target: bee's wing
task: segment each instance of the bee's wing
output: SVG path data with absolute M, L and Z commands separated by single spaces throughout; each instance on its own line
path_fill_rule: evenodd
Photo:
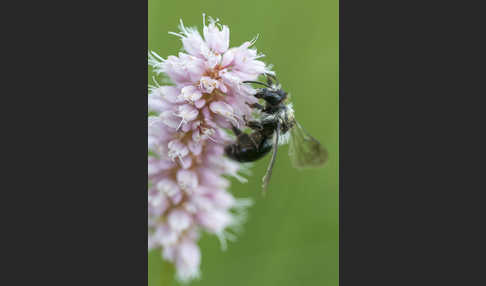
M 290 130 L 291 133 L 291 137 L 289 149 L 289 156 L 291 159 L 292 163 L 295 168 L 299 168 L 318 167 L 323 165 L 327 161 L 328 157 L 328 153 L 326 149 L 322 147 L 318 140 L 317 140 L 307 133 L 298 122 L 295 122 L 295 126 Z

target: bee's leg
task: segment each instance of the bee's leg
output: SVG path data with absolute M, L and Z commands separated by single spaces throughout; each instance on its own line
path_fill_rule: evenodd
M 258 121 L 247 121 L 246 123 L 248 127 L 254 130 L 255 130 L 259 131 L 264 129 L 262 124 Z
M 243 118 L 247 127 L 248 127 L 254 130 L 262 130 L 263 128 L 263 127 L 260 122 L 256 121 L 248 121 L 245 115 L 243 115 Z M 251 141 L 257 150 L 259 149 L 259 145 L 258 144 L 254 139 L 253 137 L 247 134 L 245 134 L 247 138 Z M 233 126 L 233 128 L 238 130 L 240 133 L 241 135 L 242 131 Z M 237 135 L 239 137 L 240 137 L 238 133 Z
M 249 107 L 254 108 L 258 110 L 262 111 L 266 108 L 264 106 L 258 103 L 254 103 L 252 104 L 248 104 L 248 106 L 251 106 Z
M 262 125 L 259 121 L 253 120 L 248 120 L 246 116 L 247 115 L 243 115 L 243 119 L 245 123 L 245 125 L 251 129 L 259 131 L 264 129 Z
M 259 150 L 259 145 L 252 136 L 248 136 L 251 141 L 255 147 L 255 149 Z
M 242 143 L 250 141 L 254 145 L 257 150 L 259 147 L 258 143 L 255 141 L 253 137 L 246 133 L 245 133 L 238 128 L 233 125 L 232 126 L 232 130 L 237 137 L 237 142 Z
M 253 95 L 254 96 L 259 99 L 260 99 L 264 98 L 267 89 L 265 88 L 261 88 L 263 89 L 259 89 L 258 92 Z
M 237 136 L 238 136 L 243 133 L 241 130 L 232 124 L 231 123 L 233 133 Z
M 280 128 L 280 124 L 277 120 L 277 125 L 275 130 L 273 146 L 273 150 L 271 159 L 269 165 L 265 174 L 263 178 L 263 194 L 265 194 L 272 174 L 273 167 L 275 163 L 279 140 L 279 135 L 280 137 L 279 130 Z

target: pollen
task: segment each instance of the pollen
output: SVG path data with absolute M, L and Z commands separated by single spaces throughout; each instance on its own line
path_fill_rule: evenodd
M 221 78 L 219 74 L 220 71 L 223 70 L 223 66 L 222 68 L 221 65 L 217 64 L 214 68 L 207 70 L 204 74 L 204 76 L 207 76 L 213 79 L 220 80 Z

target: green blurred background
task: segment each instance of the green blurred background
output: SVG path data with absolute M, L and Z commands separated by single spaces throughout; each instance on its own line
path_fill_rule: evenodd
M 148 0 L 148 47 L 164 57 L 177 54 L 182 45 L 178 37 L 169 35 L 167 31 L 178 31 L 179 18 L 183 19 L 186 26 L 197 26 L 201 32 L 202 13 L 217 18 L 230 27 L 230 48 L 261 34 L 254 47 L 267 56 L 263 60 L 274 65 L 274 69 L 285 89 L 290 92 L 298 121 L 328 149 L 330 158 L 326 166 L 319 169 L 300 171 L 293 169 L 287 155 L 288 145 L 280 148 L 267 196 L 261 196 L 261 180 L 268 162 L 269 156 L 255 164 L 248 183 L 242 184 L 233 179 L 230 191 L 237 197 L 252 197 L 255 203 L 249 210 L 249 218 L 236 242 L 230 242 L 227 250 L 223 252 L 215 236 L 203 235 L 200 241 L 202 256 L 202 278 L 188 285 L 212 286 L 227 285 L 285 286 L 290 285 L 338 285 L 339 243 L 338 159 L 339 154 L 338 129 L 338 0 L 312 1 L 264 1 L 260 0 L 236 1 L 176 1 Z M 150 286 L 160 286 L 163 274 L 163 265 L 159 252 L 150 252 L 149 257 L 148 281 Z M 152 76 L 149 70 L 150 82 Z

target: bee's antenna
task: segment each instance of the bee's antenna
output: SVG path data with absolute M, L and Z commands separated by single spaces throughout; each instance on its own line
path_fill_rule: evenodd
M 264 86 L 268 88 L 272 88 L 272 87 L 265 83 L 257 81 L 243 81 L 243 83 L 248 83 L 259 84 Z

